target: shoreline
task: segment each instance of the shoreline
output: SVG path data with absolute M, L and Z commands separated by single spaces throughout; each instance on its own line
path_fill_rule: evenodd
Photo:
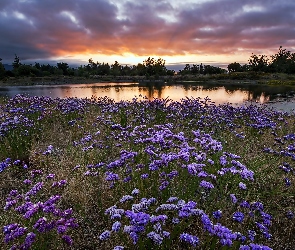
M 142 76 L 119 76 L 115 77 L 107 76 L 95 76 L 87 78 L 88 77 L 62 76 L 51 76 L 47 77 L 27 77 L 17 78 L 13 77 L 6 79 L 0 81 L 0 86 L 23 86 L 46 85 L 56 85 L 79 84 L 106 83 L 138 83 L 142 86 L 164 85 L 175 84 L 201 84 L 224 85 L 244 85 L 242 86 L 251 85 L 257 85 L 280 86 L 286 86 L 295 87 L 295 80 L 291 79 L 279 78 L 267 77 L 255 79 L 232 79 L 229 75 L 226 79 L 226 77 L 218 78 L 221 76 L 186 76 L 162 77 L 159 79 L 147 79 Z

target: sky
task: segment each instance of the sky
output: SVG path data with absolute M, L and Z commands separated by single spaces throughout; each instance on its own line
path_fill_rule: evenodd
M 0 57 L 3 63 L 11 64 L 16 54 L 23 63 L 46 62 L 66 62 L 79 65 L 86 65 L 91 57 L 94 62 L 103 62 L 111 64 L 117 61 L 122 65 L 135 65 L 142 62 L 149 57 L 166 59 L 166 66 L 202 63 L 224 67 L 233 62 L 246 63 L 252 53 L 257 54 L 271 55 L 277 52 L 280 46 L 294 52 L 295 48 L 295 0 L 289 0 L 144 0 L 49 0 L 0 0 Z

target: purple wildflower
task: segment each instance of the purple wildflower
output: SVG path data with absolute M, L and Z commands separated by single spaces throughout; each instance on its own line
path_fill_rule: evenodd
M 161 238 L 161 235 L 153 231 L 151 231 L 151 232 L 147 234 L 147 237 L 151 239 L 155 244 L 160 245 L 162 244 L 163 238 L 162 236 Z
M 67 245 L 71 246 L 73 243 L 73 242 L 72 238 L 68 235 L 64 235 L 63 234 L 62 239 Z
M 199 239 L 195 236 L 185 233 L 182 233 L 180 236 L 180 240 L 186 242 L 190 244 L 194 247 L 196 247 L 198 244 L 199 243 Z
M 120 199 L 120 203 L 124 203 L 125 202 L 133 199 L 133 196 L 129 195 L 125 195 Z
M 52 173 L 50 174 L 49 174 L 45 177 L 48 179 L 53 179 L 55 176 L 56 175 Z
M 235 195 L 236 194 L 230 194 L 230 196 L 232 203 L 237 203 L 237 199 Z
M 178 201 L 179 198 L 177 197 L 171 197 L 165 202 L 169 203 Z
M 105 180 L 110 181 L 114 181 L 119 180 L 119 175 L 112 172 L 108 172 L 107 171 Z
M 286 214 L 286 217 L 289 219 L 293 219 L 294 217 L 294 213 L 292 211 L 288 211 Z
M 145 179 L 149 177 L 149 174 L 146 173 L 141 175 L 141 179 Z
M 290 179 L 286 178 L 283 180 L 285 180 L 285 184 L 288 188 L 291 184 L 291 183 Z
M 115 246 L 113 250 L 124 250 L 124 247 L 122 246 Z
M 217 219 L 220 219 L 222 216 L 222 211 L 218 210 L 213 212 L 213 217 Z
M 99 237 L 100 240 L 108 240 L 110 237 L 111 232 L 107 230 L 103 232 Z
M 140 190 L 139 192 L 139 189 L 135 189 L 137 188 L 133 189 L 133 192 L 132 190 L 131 195 L 135 196 L 139 194 Z
M 214 187 L 214 185 L 212 183 L 202 180 L 200 184 L 200 188 L 201 187 L 208 189 L 213 189 Z
M 246 190 L 247 189 L 246 184 L 245 184 L 241 182 L 239 184 L 239 188 L 243 190 Z
M 233 220 L 234 220 L 240 223 L 244 220 L 244 214 L 241 212 L 235 212 L 233 215 Z
M 119 231 L 121 227 L 121 223 L 118 221 L 117 221 L 113 223 L 112 227 L 112 231 L 116 232 L 120 232 Z
M 29 185 L 33 182 L 32 181 L 28 179 L 25 179 L 23 182 L 24 184 Z
M 139 240 L 139 237 L 137 233 L 135 232 L 130 232 L 129 236 L 130 236 L 133 241 L 134 246 L 136 243 L 137 245 L 137 241 Z
M 250 204 L 246 201 L 244 200 L 240 203 L 240 207 L 249 208 L 250 208 Z
M 225 155 L 224 155 L 220 157 L 220 163 L 223 167 L 224 166 L 227 164 L 227 159 Z

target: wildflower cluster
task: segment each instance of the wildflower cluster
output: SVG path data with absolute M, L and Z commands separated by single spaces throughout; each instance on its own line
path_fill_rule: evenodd
M 107 98 L 79 99 L 75 98 L 53 99 L 46 97 L 29 97 L 17 95 L 1 107 L 0 128 L 0 174 L 12 182 L 3 182 L 3 209 L 4 219 L 2 236 L 5 246 L 15 249 L 38 248 L 44 240 L 70 245 L 77 244 L 77 248 L 88 249 L 90 240 L 93 248 L 102 249 L 160 248 L 164 249 L 183 248 L 196 248 L 209 249 L 212 243 L 217 248 L 264 249 L 277 248 L 283 244 L 287 248 L 287 243 L 279 242 L 281 237 L 292 241 L 290 236 L 282 234 L 279 229 L 287 223 L 286 229 L 294 227 L 294 203 L 292 199 L 294 191 L 294 132 L 288 123 L 295 118 L 291 115 L 251 106 L 233 107 L 229 104 L 217 106 L 207 98 L 203 100 L 186 98 L 180 101 L 135 99 L 130 102 L 115 102 Z M 48 248 L 55 246 L 49 243 Z M 32 171 L 33 166 L 39 167 Z

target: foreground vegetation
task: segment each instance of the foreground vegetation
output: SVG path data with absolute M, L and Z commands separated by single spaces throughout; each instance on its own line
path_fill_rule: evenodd
M 114 102 L 108 98 L 76 99 L 53 99 L 46 97 L 28 97 L 18 95 L 11 99 L 2 99 L 0 109 L 0 193 L 1 201 L 0 224 L 2 231 L 0 238 L 3 249 L 130 249 L 290 249 L 295 245 L 294 231 L 295 227 L 294 170 L 295 148 L 294 115 L 252 106 L 235 108 L 229 105 L 216 106 L 207 99 L 184 99 L 180 102 L 173 102 L 167 99 L 150 101 L 141 97 L 130 102 Z

